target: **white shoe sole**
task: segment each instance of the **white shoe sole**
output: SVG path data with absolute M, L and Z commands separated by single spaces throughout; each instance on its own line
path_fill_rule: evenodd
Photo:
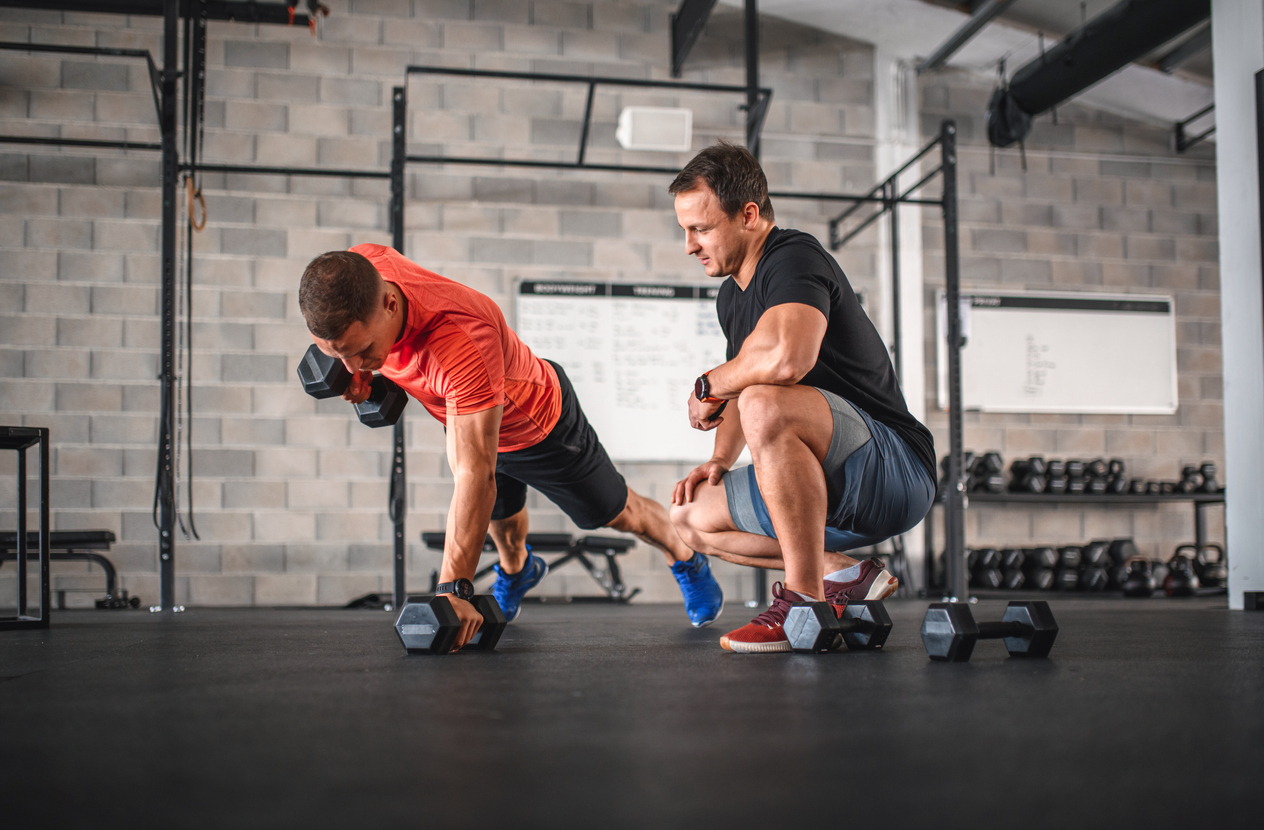
M 895 593 L 899 586 L 899 580 L 893 576 L 890 572 L 884 569 L 874 580 L 865 598 L 867 600 L 882 600 L 890 596 Z
M 735 642 L 725 636 L 720 639 L 722 649 L 737 653 L 765 653 L 788 652 L 792 650 L 789 641 L 777 641 L 761 643 L 751 643 Z

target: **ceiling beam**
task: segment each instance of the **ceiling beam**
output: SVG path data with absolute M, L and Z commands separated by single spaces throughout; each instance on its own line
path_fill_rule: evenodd
M 679 10 L 671 16 L 671 77 L 680 77 L 685 59 L 705 25 L 717 0 L 682 0 Z
M 291 13 L 294 9 L 286 2 L 234 2 L 230 0 L 206 0 L 204 6 L 207 19 L 217 20 L 288 25 L 309 25 L 309 16 L 304 13 Z M 145 16 L 163 16 L 163 0 L 0 0 L 0 7 L 21 8 L 90 13 L 104 13 Z M 179 14 L 183 17 L 201 16 L 202 11 L 197 0 L 181 0 Z
M 935 69 L 941 66 L 981 30 L 1009 6 L 1014 0 L 985 0 L 966 22 L 935 50 L 931 56 L 917 65 L 916 70 L 919 73 Z
M 1159 70 L 1165 73 L 1170 74 L 1183 63 L 1210 48 L 1212 44 L 1211 39 L 1212 35 L 1210 22 L 1193 35 L 1157 59 L 1156 65 Z

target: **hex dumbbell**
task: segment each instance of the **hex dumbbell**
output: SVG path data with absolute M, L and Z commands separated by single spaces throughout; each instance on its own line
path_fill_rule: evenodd
M 969 660 L 976 642 L 981 639 L 1003 639 L 1010 656 L 1043 657 L 1048 656 L 1059 629 L 1045 601 L 1012 601 L 1008 605 L 1001 621 L 988 621 L 976 623 L 967 603 L 931 603 L 921 627 L 921 636 L 929 657 L 935 661 L 964 662 Z
M 435 596 L 407 597 L 394 627 L 408 654 L 444 654 L 450 652 L 460 628 L 460 621 L 447 595 L 442 594 Z M 462 650 L 492 651 L 507 625 L 507 620 L 495 599 L 489 595 L 476 595 L 469 600 L 483 618 L 483 622 L 471 640 Z
M 306 392 L 313 397 L 320 399 L 340 396 L 345 393 L 352 380 L 352 374 L 339 359 L 326 355 L 313 343 L 308 349 L 298 367 L 298 374 Z M 355 406 L 360 421 L 371 428 L 393 425 L 398 421 L 407 403 L 407 394 L 396 383 L 377 373 L 373 378 L 369 398 Z
M 782 627 L 794 651 L 800 653 L 815 653 L 834 650 L 845 643 L 849 650 L 870 650 L 880 648 L 885 642 L 892 628 L 892 622 L 880 600 L 850 601 L 841 611 L 841 617 L 835 613 L 834 606 L 825 602 L 799 603 L 793 604 Z

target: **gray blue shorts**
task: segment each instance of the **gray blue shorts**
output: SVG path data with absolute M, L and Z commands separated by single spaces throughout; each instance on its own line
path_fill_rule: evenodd
M 888 427 L 874 420 L 861 410 L 828 390 L 818 389 L 829 404 L 834 420 L 834 430 L 830 448 L 823 462 L 828 493 L 825 550 L 843 551 L 870 546 L 909 530 L 922 520 L 931 507 L 936 485 L 923 464 L 905 442 Z M 729 471 L 724 478 L 729 510 L 735 526 L 742 531 L 777 538 L 756 478 L 754 465 Z M 848 455 L 842 437 L 854 419 L 853 413 L 859 414 L 869 431 L 870 439 Z

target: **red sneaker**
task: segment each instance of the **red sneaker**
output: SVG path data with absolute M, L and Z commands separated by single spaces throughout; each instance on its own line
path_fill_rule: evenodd
M 825 600 L 836 606 L 845 606 L 846 601 L 877 600 L 884 599 L 896 592 L 899 585 L 899 580 L 886 570 L 882 561 L 874 557 L 860 563 L 860 573 L 857 579 L 847 582 L 824 581 Z
M 791 651 L 791 646 L 783 630 L 783 624 L 793 602 L 800 601 L 796 596 L 793 600 L 786 596 L 781 582 L 776 582 L 772 587 L 773 600 L 767 610 L 757 616 L 748 624 L 721 637 L 720 644 L 723 649 L 734 652 L 745 653 L 786 652 Z

